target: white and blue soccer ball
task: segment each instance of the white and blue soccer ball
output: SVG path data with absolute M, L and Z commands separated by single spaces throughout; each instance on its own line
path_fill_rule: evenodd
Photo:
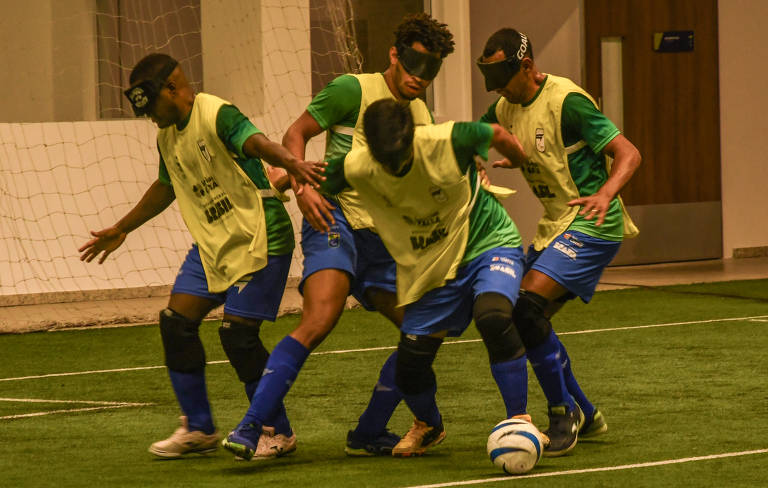
M 515 418 L 500 421 L 492 430 L 487 440 L 487 451 L 492 462 L 508 474 L 522 474 L 531 470 L 541 460 L 544 444 L 542 434 L 536 426 L 526 420 Z

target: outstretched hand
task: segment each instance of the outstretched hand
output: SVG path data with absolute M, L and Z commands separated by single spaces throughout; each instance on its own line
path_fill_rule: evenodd
M 335 220 L 331 212 L 335 208 L 329 201 L 316 191 L 307 185 L 301 187 L 295 192 L 297 204 L 301 212 L 307 221 L 316 231 L 323 232 L 330 232 L 330 225 L 335 225 Z
M 103 254 L 98 261 L 98 264 L 102 264 L 108 256 L 124 242 L 127 234 L 118 228 L 113 226 L 99 231 L 90 231 L 93 238 L 78 249 L 81 254 L 80 261 L 90 262 L 103 252 Z
M 605 219 L 606 214 L 609 208 L 611 199 L 598 193 L 591 195 L 574 199 L 568 202 L 568 206 L 581 206 L 582 208 L 577 214 L 584 216 L 585 220 L 597 219 L 595 223 L 596 227 L 602 225 Z
M 322 161 L 311 161 L 298 160 L 286 170 L 293 176 L 298 185 L 303 185 L 308 184 L 317 189 L 326 178 L 323 175 L 328 162 Z M 300 189 L 297 193 L 297 195 L 303 191 Z

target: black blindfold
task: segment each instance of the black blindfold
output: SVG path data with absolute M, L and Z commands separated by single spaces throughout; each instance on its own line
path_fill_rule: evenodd
M 140 81 L 123 92 L 131 104 L 133 111 L 136 116 L 142 116 L 148 114 L 167 79 L 178 64 L 175 60 L 169 60 L 162 68 L 154 78 Z
M 410 47 L 403 47 L 398 55 L 399 60 L 406 72 L 411 75 L 422 79 L 430 81 L 434 79 L 438 73 L 442 63 L 442 59 L 430 54 L 417 51 Z
M 513 57 L 507 58 L 503 60 L 491 63 L 483 63 L 482 57 L 477 60 L 477 64 L 484 77 L 486 90 L 491 91 L 505 87 L 520 69 L 521 61 Z

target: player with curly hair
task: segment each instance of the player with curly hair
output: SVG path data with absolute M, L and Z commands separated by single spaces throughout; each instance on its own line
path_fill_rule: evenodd
M 305 184 L 301 192 L 294 184 L 298 205 L 305 218 L 302 227 L 303 274 L 299 289 L 304 297 L 303 314 L 299 325 L 275 347 L 247 414 L 222 445 L 242 457 L 251 458 L 263 425 L 273 409 L 279 406 L 310 352 L 320 344 L 335 326 L 342 312 L 348 295 L 352 294 L 367 310 L 376 310 L 400 328 L 404 312 L 396 306 L 395 263 L 376 233 L 371 230 L 373 222 L 356 192 L 350 190 L 333 197 L 322 195 Z M 408 106 L 417 124 L 431 124 L 433 119 L 421 96 L 439 71 L 443 58 L 453 51 L 453 37 L 444 24 L 423 13 L 406 16 L 395 31 L 395 40 L 389 51 L 390 64 L 384 72 L 342 75 L 332 81 L 317 95 L 284 135 L 283 143 L 298 159 L 304 156 L 308 140 L 327 130 L 325 160 L 341 157 L 365 142 L 362 126 L 362 115 L 367 106 L 380 99 L 391 99 Z M 367 408 L 354 430 L 348 432 L 345 452 L 350 455 L 389 455 L 400 439 L 385 427 L 403 396 L 396 386 L 394 373 L 397 353 L 393 353 L 385 362 Z

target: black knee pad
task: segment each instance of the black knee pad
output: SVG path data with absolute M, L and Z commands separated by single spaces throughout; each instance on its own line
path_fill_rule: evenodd
M 170 309 L 167 308 L 160 312 L 159 323 L 161 335 L 165 353 L 165 364 L 169 369 L 184 373 L 198 371 L 205 367 L 205 355 L 202 343 L 199 337 L 199 330 L 200 322 L 188 319 Z
M 545 297 L 529 291 L 521 290 L 520 294 L 513 313 L 514 321 L 521 339 L 524 345 L 527 349 L 532 349 L 544 343 L 547 339 L 552 329 L 551 323 L 545 315 L 545 311 L 549 302 Z
M 244 383 L 256 381 L 261 377 L 269 355 L 260 338 L 260 325 L 252 325 L 233 321 L 223 320 L 219 330 L 219 337 L 224 350 L 230 362 L 234 368 L 240 380 Z
M 521 357 L 525 352 L 523 344 L 513 321 L 513 306 L 509 299 L 498 293 L 483 293 L 476 299 L 473 310 L 473 316 L 477 327 L 482 337 L 488 353 L 491 364 L 507 361 Z
M 407 334 L 401 334 L 401 339 L 398 345 L 398 352 L 395 373 L 396 386 L 405 394 L 413 395 L 423 392 L 435 386 L 436 381 L 432 366 L 438 350 L 444 340 L 427 336 L 418 336 Z

